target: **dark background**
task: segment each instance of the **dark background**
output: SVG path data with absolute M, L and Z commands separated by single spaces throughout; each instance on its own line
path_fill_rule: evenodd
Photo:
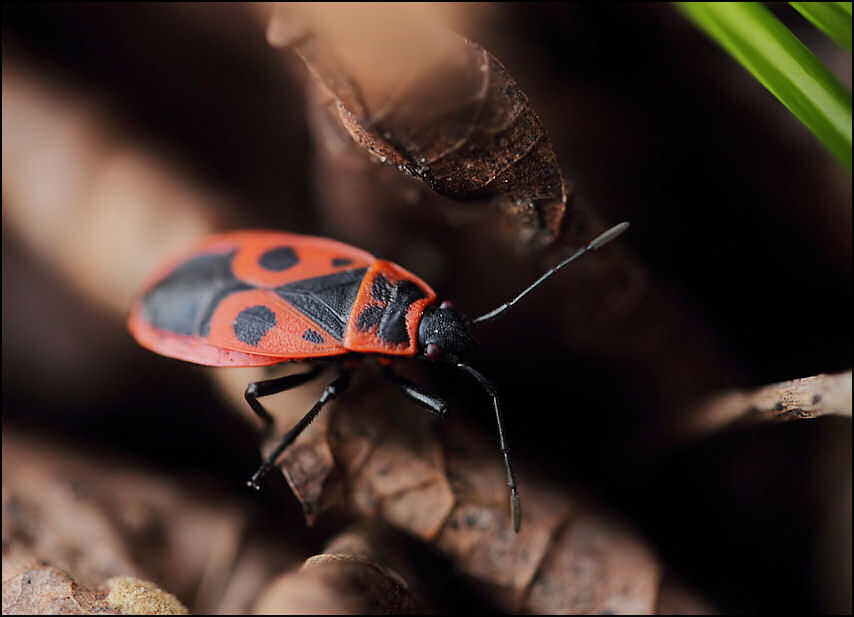
M 851 363 L 851 176 L 766 90 L 666 4 L 536 4 L 490 6 L 462 32 L 494 53 L 514 76 L 541 117 L 575 193 L 608 221 L 631 220 L 632 228 L 621 240 L 724 351 L 724 360 L 709 369 L 714 387 L 747 387 L 847 369 Z M 828 515 L 831 477 L 850 466 L 851 420 L 834 418 L 729 431 L 688 447 L 650 451 L 632 437 L 654 431 L 660 400 L 613 358 L 548 343 L 539 315 L 520 313 L 518 324 L 532 325 L 523 342 L 495 327 L 483 333 L 483 348 L 503 351 L 485 358 L 485 369 L 501 387 L 516 457 L 551 477 L 580 484 L 639 523 L 671 567 L 725 610 L 827 611 L 840 608 L 828 604 L 815 544 Z M 231 225 L 323 234 L 330 228 L 317 204 L 302 67 L 294 61 L 284 71 L 281 54 L 270 49 L 253 19 L 235 5 L 95 5 L 3 4 L 4 54 L 87 90 L 106 103 L 141 141 L 168 151 L 205 183 L 228 191 L 236 206 L 225 215 Z M 117 319 L 101 316 L 4 226 L 3 242 L 3 421 L 64 434 L 82 443 L 105 443 L 170 469 L 200 468 L 239 487 L 256 462 L 252 430 L 227 411 L 199 370 L 158 358 L 134 347 Z M 773 9 L 798 36 L 850 84 L 850 60 L 788 6 Z M 58 338 L 103 360 L 103 376 L 73 379 L 60 354 L 44 353 Z M 476 298 L 464 273 L 445 264 L 430 282 L 444 297 Z M 475 402 L 479 394 L 455 378 L 438 377 L 437 384 Z M 32 321 L 33 302 L 59 307 L 48 323 Z M 492 432 L 488 413 L 477 419 Z M 75 383 L 82 392 L 60 395 Z

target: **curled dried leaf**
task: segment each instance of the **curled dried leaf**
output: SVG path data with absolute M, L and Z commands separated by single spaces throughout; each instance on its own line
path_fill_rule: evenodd
M 339 8 L 307 11 L 303 7 L 286 6 L 272 16 L 267 35 L 273 44 L 290 44 L 319 79 L 335 94 L 340 119 L 354 140 L 376 158 L 424 181 L 433 191 L 458 200 L 490 199 L 516 220 L 524 238 L 536 244 L 546 244 L 556 237 L 565 211 L 566 188 L 553 147 L 540 120 L 521 89 L 498 60 L 480 46 L 439 27 L 425 25 L 403 10 L 384 10 L 383 19 L 372 21 L 363 8 L 349 15 L 355 21 L 343 24 Z
M 297 570 L 286 573 L 273 580 L 262 593 L 253 609 L 256 614 L 310 614 L 314 613 L 337 614 L 411 614 L 419 612 L 419 604 L 413 597 L 404 578 L 379 558 L 371 540 L 364 534 L 357 532 L 346 532 L 330 540 L 323 553 L 311 557 Z

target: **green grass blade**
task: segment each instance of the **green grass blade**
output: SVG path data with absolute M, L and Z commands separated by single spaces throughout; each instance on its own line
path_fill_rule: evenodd
M 744 66 L 793 113 L 798 117 L 850 172 L 852 161 L 852 127 L 851 94 L 819 60 L 765 7 L 756 2 L 677 2 L 676 6 L 683 14 L 723 47 Z
M 850 51 L 852 47 L 852 2 L 790 2 L 790 4 L 808 20 L 832 39 L 839 45 Z

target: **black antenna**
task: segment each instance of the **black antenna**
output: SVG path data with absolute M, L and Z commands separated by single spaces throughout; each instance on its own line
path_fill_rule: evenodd
M 489 395 L 492 399 L 496 417 L 498 433 L 499 447 L 504 459 L 510 495 L 511 515 L 515 532 L 519 531 L 521 520 L 521 507 L 514 473 L 510 462 L 508 445 L 506 440 L 498 396 L 496 389 L 488 379 L 472 367 L 458 362 L 456 366 L 466 371 L 474 377 Z
M 624 232 L 629 226 L 629 222 L 622 222 L 601 234 L 585 246 L 546 272 L 532 284 L 510 301 L 485 314 L 473 319 L 469 323 L 473 325 L 494 319 L 509 309 L 530 292 L 567 265 L 578 259 L 587 253 L 597 249 L 614 239 Z

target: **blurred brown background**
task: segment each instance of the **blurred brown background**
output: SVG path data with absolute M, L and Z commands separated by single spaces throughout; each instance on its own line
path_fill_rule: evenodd
M 607 322 L 573 323 L 572 298 L 584 299 L 586 277 L 551 282 L 556 289 L 521 305 L 512 316 L 480 331 L 483 370 L 499 385 L 515 459 L 556 485 L 579 486 L 638 525 L 670 569 L 724 611 L 850 611 L 851 421 L 838 417 L 731 429 L 686 445 L 657 438 L 720 388 L 744 388 L 851 368 L 851 177 L 773 97 L 666 4 L 523 4 L 444 6 L 440 19 L 493 53 L 515 78 L 544 123 L 578 202 L 608 223 L 629 220 L 632 229 L 619 240 L 635 266 L 644 305 L 642 338 L 630 308 L 618 331 L 631 333 L 625 346 Z M 332 515 L 305 529 L 297 503 L 287 494 L 250 495 L 242 486 L 258 461 L 254 429 L 234 412 L 202 370 L 137 349 L 123 328 L 127 303 L 162 257 L 212 229 L 255 227 L 333 236 L 405 265 L 468 314 L 480 314 L 508 297 L 544 266 L 500 235 L 497 211 L 412 204 L 391 192 L 386 206 L 366 210 L 359 200 L 359 178 L 394 176 L 396 170 L 329 153 L 336 142 L 320 131 L 306 88 L 307 70 L 289 51 L 269 46 L 257 16 L 240 5 L 3 4 L 3 426 L 37 438 L 60 437 L 76 449 L 106 449 L 129 466 L 158 468 L 207 486 L 228 500 L 252 502 L 259 525 L 305 556 L 317 552 L 339 522 Z M 491 436 L 494 427 L 478 391 L 456 376 L 416 369 L 459 409 L 484 409 L 468 418 Z M 850 86 L 851 60 L 785 4 L 774 10 Z M 483 609 L 489 602 L 458 584 L 435 590 L 435 611 L 458 601 Z

